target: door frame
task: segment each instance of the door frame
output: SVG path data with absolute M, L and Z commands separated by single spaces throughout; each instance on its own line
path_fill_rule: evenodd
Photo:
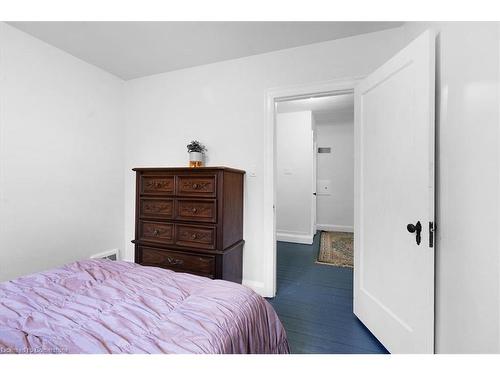
M 277 249 L 276 242 L 276 142 L 276 112 L 275 110 L 276 102 L 281 101 L 311 97 L 335 95 L 353 93 L 356 84 L 364 78 L 363 76 L 352 77 L 299 85 L 280 87 L 267 90 L 265 99 L 266 117 L 264 137 L 265 135 L 264 174 L 264 195 L 263 220 L 264 230 L 263 245 L 265 250 L 265 258 L 263 259 L 264 271 L 264 283 L 262 293 L 265 297 L 274 297 L 276 294 L 276 253 Z M 354 218 L 358 214 L 354 211 Z
M 311 220 L 311 230 L 313 237 L 317 230 L 317 154 L 317 128 L 316 123 L 314 117 L 311 112 L 312 128 L 312 167 L 313 171 L 312 191 L 313 191 L 311 215 L 312 215 Z

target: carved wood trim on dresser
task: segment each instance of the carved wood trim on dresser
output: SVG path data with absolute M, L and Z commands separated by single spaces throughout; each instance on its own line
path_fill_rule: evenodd
M 243 199 L 244 171 L 225 167 L 180 168 L 134 168 L 136 175 L 136 227 L 134 243 L 135 247 L 135 262 L 149 266 L 154 266 L 220 279 L 241 283 L 242 277 L 243 225 Z

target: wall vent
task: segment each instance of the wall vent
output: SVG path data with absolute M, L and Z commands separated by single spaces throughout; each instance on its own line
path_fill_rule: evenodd
M 107 259 L 112 260 L 114 261 L 119 259 L 119 250 L 117 249 L 113 249 L 101 253 L 95 254 L 90 257 L 92 259 Z

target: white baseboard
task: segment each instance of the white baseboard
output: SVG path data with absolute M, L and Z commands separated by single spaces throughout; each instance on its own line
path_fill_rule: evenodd
M 331 225 L 333 224 L 316 224 L 317 230 L 329 231 L 346 232 L 354 233 L 354 229 L 353 226 Z
M 267 295 L 266 296 L 266 291 L 264 283 L 252 280 L 245 279 L 243 280 L 242 281 L 242 285 L 246 286 L 254 291 L 258 294 L 264 297 L 272 297 Z
M 278 232 L 276 234 L 277 241 L 288 242 L 304 244 L 312 244 L 313 242 L 313 235 L 307 235 L 290 233 Z

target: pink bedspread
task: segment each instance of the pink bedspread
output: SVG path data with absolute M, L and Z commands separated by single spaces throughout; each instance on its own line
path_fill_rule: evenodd
M 61 268 L 24 277 L 0 284 L 0 353 L 288 353 L 288 345 L 285 331 L 275 312 L 268 302 L 251 290 L 238 284 L 180 273 L 158 268 L 141 266 L 133 263 L 103 260 L 86 260 L 67 265 Z

